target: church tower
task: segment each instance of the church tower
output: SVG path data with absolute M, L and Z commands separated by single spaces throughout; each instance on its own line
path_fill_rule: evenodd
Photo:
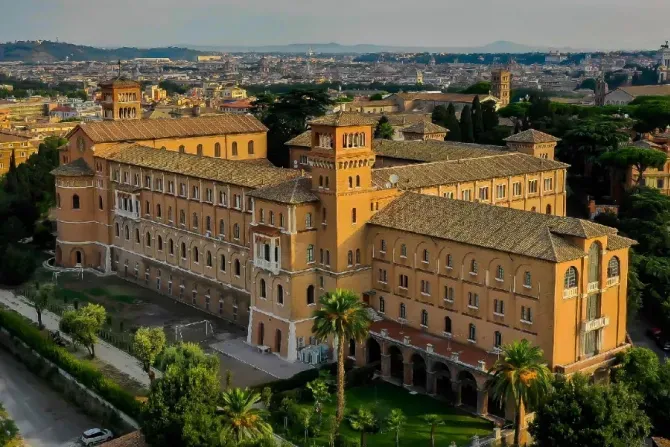
M 511 72 L 503 69 L 492 71 L 491 80 L 491 94 L 495 97 L 499 99 L 499 107 L 504 107 L 510 103 L 511 93 Z
M 359 273 L 362 266 L 369 264 L 365 250 L 365 224 L 371 218 L 372 170 L 375 160 L 375 155 L 372 149 L 373 127 L 377 121 L 358 114 L 340 113 L 311 120 L 312 146 L 309 163 L 311 167 L 312 183 L 312 191 L 319 196 L 321 208 L 316 220 L 318 224 L 317 249 L 318 256 L 329 254 L 324 263 L 331 271 L 339 276 L 337 287 L 346 287 L 346 282 Z
M 594 98 L 596 106 L 605 106 L 605 99 L 608 92 L 608 86 L 604 78 L 604 76 L 600 76 L 596 81 Z
M 104 120 L 129 120 L 142 118 L 141 97 L 141 83 L 121 77 L 121 63 L 119 60 L 119 73 L 118 77 L 101 83 L 99 85 L 101 89 L 103 116 Z

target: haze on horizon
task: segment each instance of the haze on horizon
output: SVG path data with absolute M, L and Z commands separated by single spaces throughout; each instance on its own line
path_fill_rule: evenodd
M 0 0 L 0 42 L 43 39 L 106 47 L 131 46 L 207 45 L 243 45 L 248 46 L 299 43 L 373 44 L 395 46 L 454 47 L 478 46 L 500 40 L 535 46 L 605 49 L 655 49 L 670 36 L 667 25 L 670 14 L 670 0 L 473 0 L 465 1 L 443 0 L 424 0 L 416 3 L 378 0 L 339 0 L 335 2 L 320 0 L 21 0 Z

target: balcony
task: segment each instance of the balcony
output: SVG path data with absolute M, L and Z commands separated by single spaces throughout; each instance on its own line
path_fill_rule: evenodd
M 578 289 L 577 287 L 574 287 L 570 288 L 564 289 L 563 294 L 563 298 L 566 299 L 578 296 Z
M 127 211 L 119 208 L 115 208 L 115 214 L 119 216 L 137 220 L 141 219 L 138 211 Z
M 609 325 L 609 316 L 602 316 L 602 317 L 582 322 L 582 332 L 588 332 L 600 329 Z
M 278 262 L 268 261 L 264 259 L 260 258 L 255 258 L 253 262 L 255 267 L 260 268 L 271 271 L 274 274 L 278 274 L 280 269 L 280 263 Z
M 607 278 L 606 285 L 608 287 L 614 286 L 615 285 L 619 283 L 619 276 L 613 276 L 615 277 L 611 277 Z
M 594 282 L 589 282 L 588 284 L 587 293 L 596 292 L 599 290 L 599 281 L 592 281 Z

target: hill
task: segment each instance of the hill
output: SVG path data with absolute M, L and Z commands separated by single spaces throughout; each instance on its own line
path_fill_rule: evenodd
M 204 54 L 197 50 L 177 47 L 143 48 L 126 47 L 111 49 L 106 49 L 60 42 L 46 41 L 18 41 L 14 42 L 0 43 L 0 62 L 11 62 L 15 61 L 26 62 L 54 62 L 67 60 L 72 61 L 114 61 L 120 59 L 126 60 L 137 58 L 169 58 L 173 60 L 182 60 L 195 61 L 198 54 Z

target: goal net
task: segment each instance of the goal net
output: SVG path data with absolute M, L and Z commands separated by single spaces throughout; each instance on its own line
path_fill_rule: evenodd
M 175 325 L 172 335 L 174 343 L 186 342 L 199 343 L 210 338 L 214 335 L 214 329 L 212 323 L 208 320 L 203 320 L 201 321 Z

